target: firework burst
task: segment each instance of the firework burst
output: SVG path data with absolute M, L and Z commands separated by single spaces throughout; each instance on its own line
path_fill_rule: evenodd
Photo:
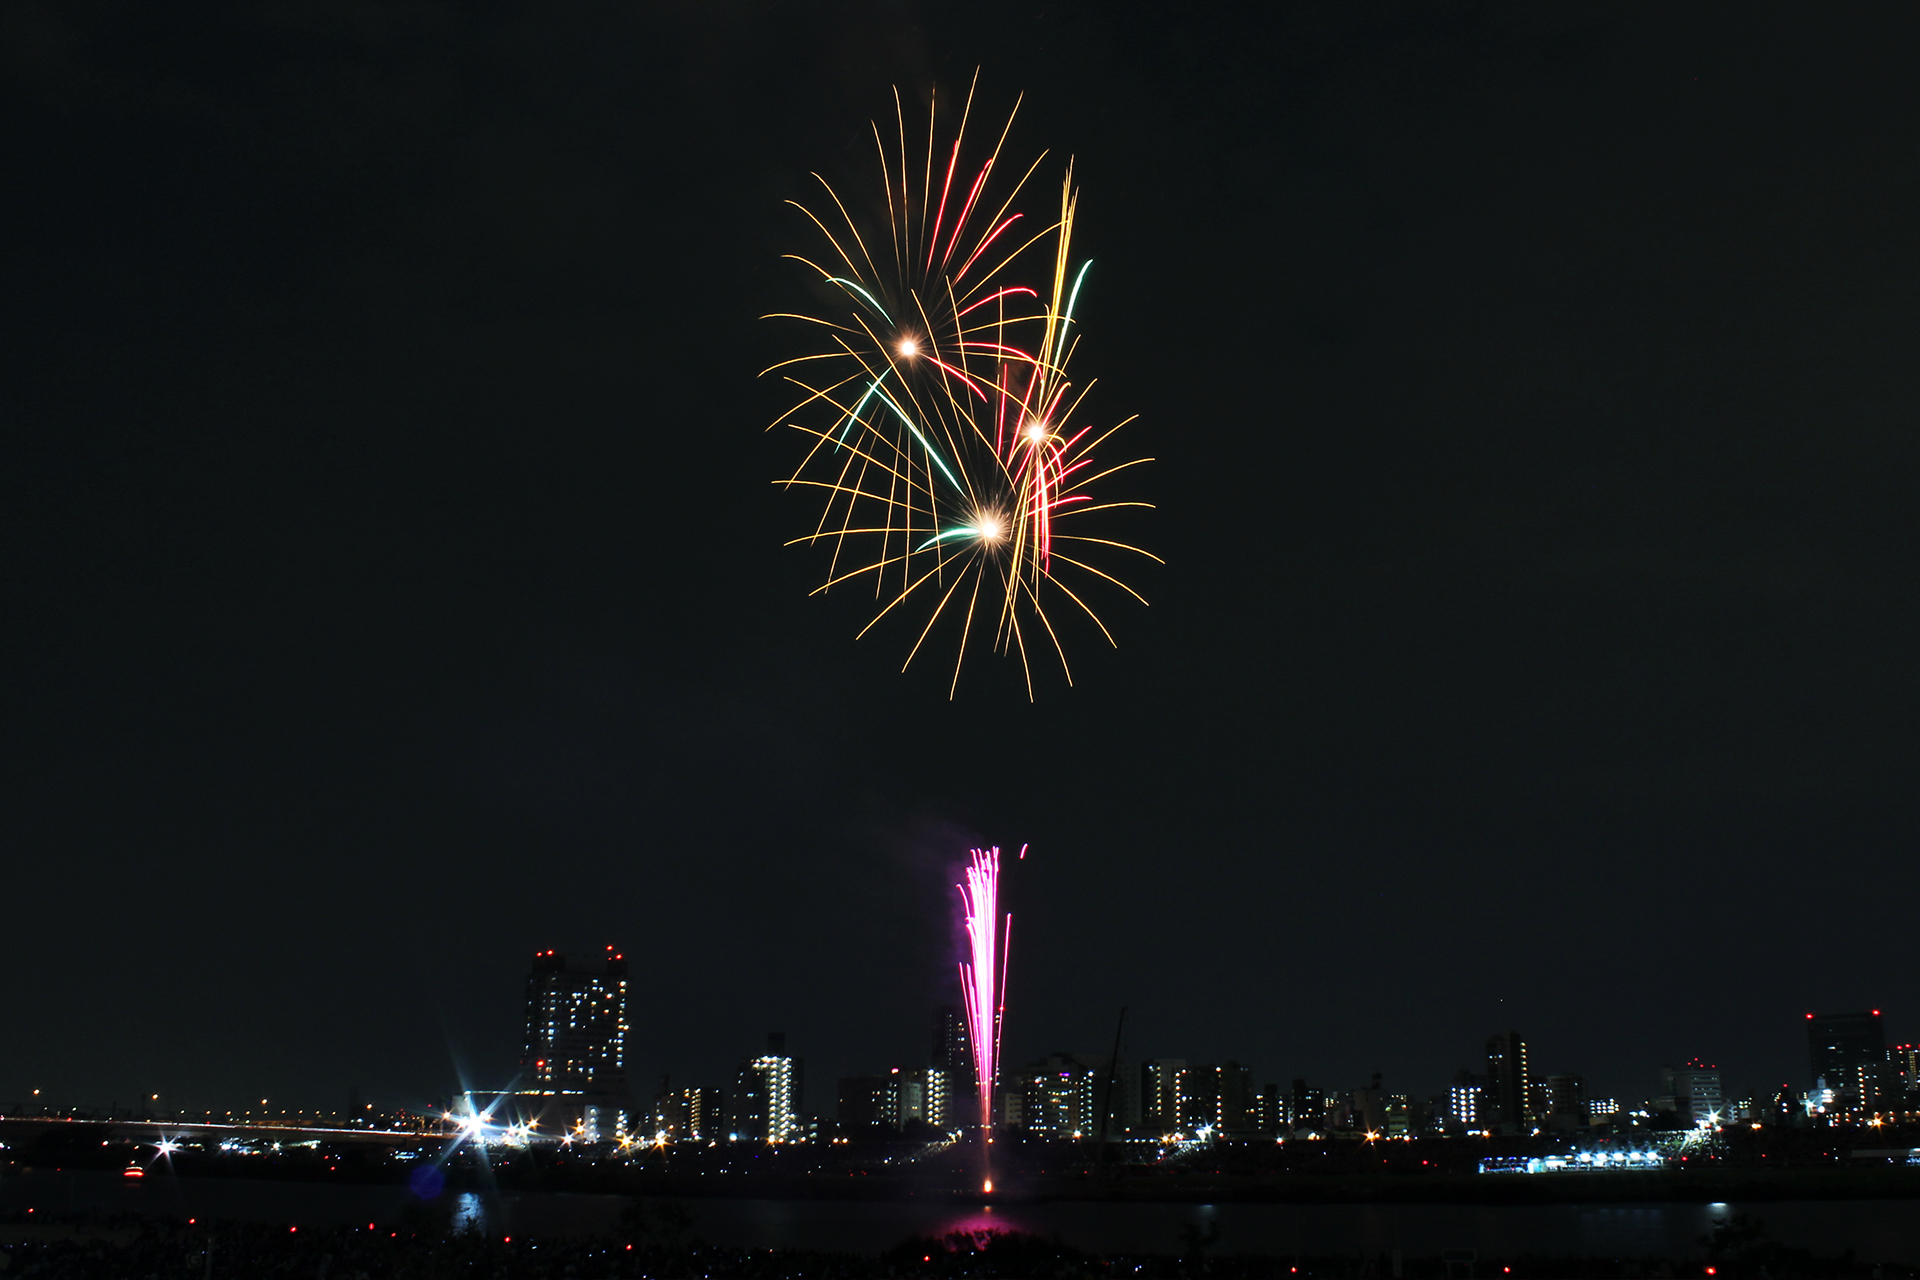
M 1158 559 L 1142 549 L 1101 535 L 1083 517 L 1148 503 L 1100 499 L 1098 485 L 1146 458 L 1109 462 L 1094 457 L 1131 418 L 1103 429 L 1085 421 L 1082 410 L 1093 383 L 1077 384 L 1067 372 L 1079 338 L 1075 308 L 1090 262 L 1073 269 L 1070 254 L 1077 196 L 1070 163 L 1064 167 L 1056 216 L 1036 224 L 1019 207 L 1046 158 L 1043 152 L 1008 182 L 999 178 L 1018 103 L 983 158 L 967 155 L 971 88 L 950 144 L 941 145 L 938 111 L 929 108 L 924 154 L 910 136 L 897 90 L 895 130 L 873 129 L 883 195 L 866 219 L 817 174 L 824 201 L 814 208 L 792 201 L 824 243 L 815 256 L 787 255 L 815 272 L 821 314 L 778 313 L 807 325 L 819 349 L 771 367 L 803 395 L 779 420 L 807 442 L 803 458 L 783 484 L 815 490 L 825 499 L 814 529 L 793 541 L 828 551 L 826 577 L 814 594 L 871 583 L 876 609 L 861 635 L 889 617 L 910 617 L 919 626 L 903 671 L 943 628 L 956 639 L 950 698 L 970 648 L 984 639 L 996 651 L 1018 654 L 1031 699 L 1035 651 L 1050 651 L 1073 682 L 1057 617 L 1063 610 L 1086 616 L 1111 644 L 1114 638 L 1089 601 L 1091 584 L 1145 600 L 1099 561 L 1118 552 Z

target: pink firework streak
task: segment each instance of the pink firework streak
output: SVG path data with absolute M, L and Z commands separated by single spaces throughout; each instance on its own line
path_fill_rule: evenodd
M 1004 1008 L 1006 969 L 1011 923 L 1010 914 L 1002 928 L 998 908 L 999 847 L 972 850 L 965 883 L 956 886 L 960 893 L 970 945 L 971 961 L 958 965 L 972 1045 L 983 1135 L 991 1132 L 993 1088 L 996 1082 Z M 1024 858 L 1027 846 L 1023 846 L 1019 857 Z

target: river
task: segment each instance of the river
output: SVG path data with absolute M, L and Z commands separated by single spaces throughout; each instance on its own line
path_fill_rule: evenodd
M 995 1229 L 1040 1233 L 1092 1253 L 1177 1253 L 1185 1248 L 1186 1228 L 1218 1229 L 1216 1252 L 1288 1256 L 1401 1252 L 1410 1257 L 1468 1248 L 1483 1257 L 1543 1254 L 1562 1256 L 1686 1256 L 1699 1252 L 1699 1239 L 1738 1211 L 1759 1220 L 1780 1243 L 1831 1256 L 1852 1248 L 1861 1259 L 1920 1265 L 1920 1200 L 1772 1201 L 1749 1204 L 1461 1205 L 1415 1204 L 1157 1204 L 1067 1201 L 977 1206 L 910 1202 L 716 1198 L 678 1200 L 691 1219 L 691 1236 L 718 1245 L 878 1253 L 909 1236 Z M 32 1171 L 0 1182 L 0 1213 L 117 1213 L 295 1223 L 312 1227 L 395 1221 L 421 1204 L 405 1187 L 153 1175 L 135 1182 L 110 1173 Z M 502 1234 L 579 1237 L 608 1231 L 629 1202 L 625 1196 L 561 1193 L 487 1193 L 449 1189 L 441 1194 L 457 1225 Z

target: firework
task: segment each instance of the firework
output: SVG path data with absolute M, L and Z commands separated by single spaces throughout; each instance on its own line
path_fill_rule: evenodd
M 1146 601 L 1098 561 L 1120 552 L 1158 558 L 1082 523 L 1083 517 L 1149 503 L 1100 499 L 1098 485 L 1146 458 L 1110 462 L 1094 457 L 1131 418 L 1102 429 L 1083 417 L 1091 381 L 1078 385 L 1067 372 L 1079 338 L 1075 306 L 1091 262 L 1073 268 L 1071 246 L 1077 196 L 1069 162 L 1062 176 L 1057 212 L 1049 222 L 1029 218 L 1017 205 L 1029 196 L 1045 152 L 1007 183 L 999 178 L 1018 103 L 983 158 L 967 156 L 971 89 L 950 144 L 941 145 L 938 112 L 929 108 L 924 155 L 910 138 L 898 92 L 892 138 L 874 124 L 881 197 L 866 220 L 822 177 L 819 212 L 793 201 L 825 243 L 815 257 L 786 255 L 813 270 L 824 303 L 818 315 L 779 314 L 808 325 L 820 348 L 772 367 L 803 395 L 778 421 L 806 439 L 805 456 L 783 484 L 816 490 L 825 500 L 813 530 L 791 541 L 828 549 L 826 580 L 814 592 L 871 584 L 876 609 L 861 635 L 888 617 L 910 617 L 919 630 L 902 667 L 910 666 L 940 628 L 956 636 L 951 698 L 970 647 L 986 639 L 994 650 L 1018 654 L 1031 698 L 1034 650 L 1051 651 L 1072 684 L 1057 614 L 1083 613 L 1111 644 L 1114 637 L 1087 599 L 1094 584 Z
M 963 884 L 958 884 L 971 957 L 959 964 L 960 978 L 972 1049 L 983 1139 L 990 1134 L 992 1119 L 992 1096 L 997 1077 L 1001 1031 L 1004 1015 L 1006 969 L 1012 917 L 1001 917 L 998 908 L 1000 849 L 996 846 L 986 850 L 972 849 Z

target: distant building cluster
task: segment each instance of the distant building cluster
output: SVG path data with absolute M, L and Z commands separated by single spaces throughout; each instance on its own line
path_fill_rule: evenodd
M 1718 1065 L 1695 1058 L 1659 1069 L 1659 1092 L 1637 1103 L 1593 1095 L 1579 1073 L 1541 1074 L 1517 1030 L 1489 1036 L 1482 1061 L 1457 1071 L 1445 1091 L 1423 1097 L 1388 1089 L 1377 1073 L 1362 1087 L 1326 1091 L 1298 1077 L 1288 1084 L 1260 1083 L 1246 1063 L 1056 1053 L 1004 1072 L 993 1093 L 995 1129 L 1046 1141 L 1145 1140 L 1186 1143 L 1253 1138 L 1398 1138 L 1687 1131 L 1732 1126 L 1906 1123 L 1920 1121 L 1920 1054 L 1913 1045 L 1886 1045 L 1879 1011 L 1806 1016 L 1811 1087 L 1729 1097 Z M 505 1106 L 523 1129 L 585 1144 L 856 1142 L 890 1138 L 944 1140 L 979 1123 L 967 1021 L 956 1006 L 936 1009 L 926 1061 L 838 1079 L 826 1116 L 807 1108 L 804 1060 L 788 1051 L 785 1033 L 769 1032 L 763 1052 L 745 1059 L 725 1087 L 674 1088 L 663 1076 L 649 1098 L 637 1098 L 627 1079 L 628 989 L 625 957 L 610 947 L 598 961 L 581 965 L 552 950 L 537 953 L 527 982 L 525 1051 L 519 1083 L 505 1094 L 465 1096 L 455 1109 L 468 1117 L 495 1117 Z

